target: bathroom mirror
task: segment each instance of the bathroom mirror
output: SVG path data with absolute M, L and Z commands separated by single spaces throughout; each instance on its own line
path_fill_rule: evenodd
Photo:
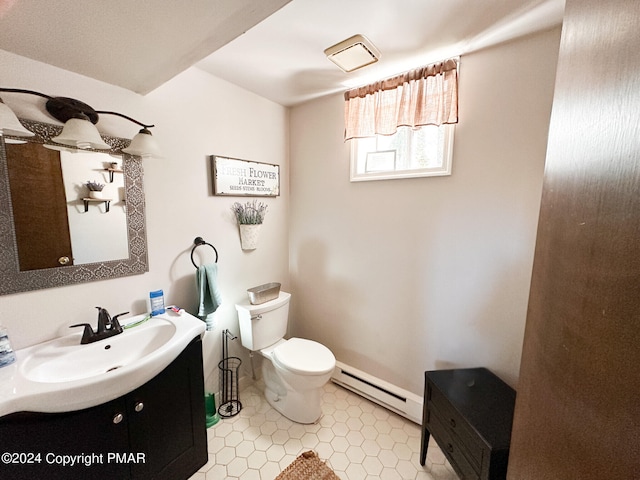
M 121 153 L 131 140 L 106 136 L 102 138 L 112 147 L 109 151 L 77 150 L 55 144 L 50 140 L 61 132 L 62 126 L 20 119 L 22 123 L 36 135 L 24 142 L 24 138 L 0 137 L 0 277 L 0 295 L 144 273 L 148 271 L 142 158 Z M 98 194 L 90 194 L 87 181 L 104 185 L 103 191 Z

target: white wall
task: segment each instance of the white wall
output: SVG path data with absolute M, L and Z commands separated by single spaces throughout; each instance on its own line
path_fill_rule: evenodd
M 291 210 L 290 269 L 293 288 L 291 334 L 321 341 L 332 349 L 339 360 L 421 395 L 425 370 L 485 365 L 514 386 L 517 380 L 526 312 L 560 32 L 557 28 L 462 57 L 459 86 L 460 120 L 456 130 L 452 176 L 445 177 L 349 183 L 349 144 L 343 142 L 343 100 L 340 94 L 292 108 L 291 115 Z
M 270 281 L 279 281 L 288 289 L 288 112 L 285 108 L 195 69 L 190 69 L 144 97 L 116 87 L 0 50 L 0 85 L 37 90 L 48 94 L 75 97 L 98 109 L 119 111 L 145 122 L 155 122 L 154 134 L 164 151 L 164 159 L 144 160 L 147 231 L 149 254 L 149 273 L 142 275 L 4 296 L 0 296 L 0 322 L 8 327 L 14 347 L 20 348 L 68 333 L 68 325 L 81 322 L 96 323 L 95 305 L 105 306 L 112 314 L 128 310 L 135 314 L 146 311 L 149 290 L 164 289 L 166 302 L 181 305 L 191 312 L 196 311 L 195 270 L 189 258 L 194 238 L 198 236 L 215 245 L 219 253 L 219 285 L 224 302 L 216 314 L 216 329 L 206 337 L 214 350 L 205 369 L 213 370 L 220 359 L 221 331 L 225 328 L 238 332 L 234 303 L 246 299 L 246 288 Z M 249 253 L 241 251 L 238 232 L 229 207 L 238 197 L 212 196 L 209 155 L 216 154 L 281 165 L 281 196 L 265 200 L 269 208 L 258 249 Z M 43 100 L 36 97 L 2 94 L 5 101 L 19 116 L 54 123 L 43 111 Z M 105 134 L 131 138 L 138 130 L 136 125 L 115 117 L 103 116 L 98 126 Z M 243 355 L 239 340 L 231 345 L 231 353 Z M 203 260 L 209 261 L 213 258 L 205 253 Z

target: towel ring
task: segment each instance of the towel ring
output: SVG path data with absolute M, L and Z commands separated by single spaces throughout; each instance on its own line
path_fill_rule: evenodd
M 191 255 L 191 259 L 192 263 L 197 270 L 199 268 L 197 264 L 195 263 L 193 255 L 196 248 L 203 245 L 207 245 L 211 247 L 214 251 L 216 255 L 215 262 L 216 264 L 218 260 L 218 253 L 216 249 L 212 244 L 205 242 L 203 238 L 201 237 L 196 237 L 194 240 L 194 247 L 192 248 Z

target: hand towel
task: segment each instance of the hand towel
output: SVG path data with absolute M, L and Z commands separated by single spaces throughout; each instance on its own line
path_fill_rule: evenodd
M 204 265 L 201 265 L 198 269 L 196 277 L 199 299 L 198 317 L 207 323 L 208 328 L 210 326 L 207 317 L 214 312 L 215 312 L 222 302 L 222 298 L 217 285 L 217 273 L 218 271 L 216 262 Z

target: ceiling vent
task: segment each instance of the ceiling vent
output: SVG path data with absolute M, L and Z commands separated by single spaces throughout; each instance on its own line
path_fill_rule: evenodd
M 381 55 L 378 49 L 365 37 L 361 35 L 355 35 L 335 45 L 328 48 L 324 51 L 325 55 L 340 68 L 347 73 L 370 64 L 377 62 Z

